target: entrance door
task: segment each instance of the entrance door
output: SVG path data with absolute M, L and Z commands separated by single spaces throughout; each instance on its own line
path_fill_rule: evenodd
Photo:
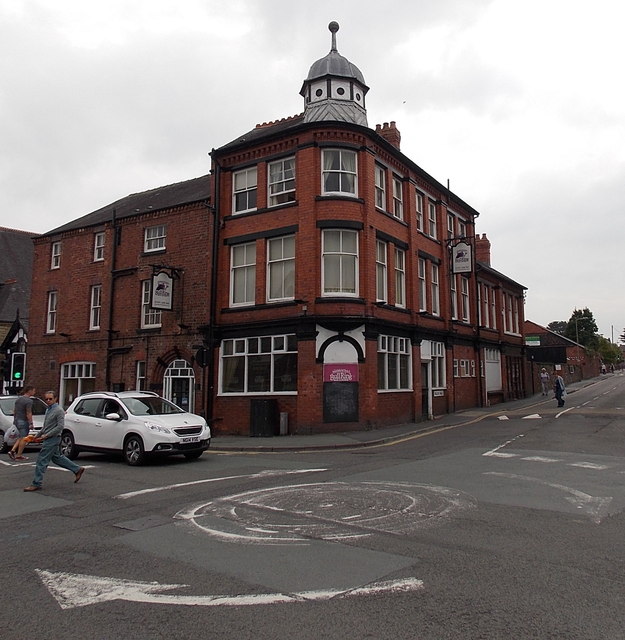
M 164 380 L 164 397 L 180 407 L 184 410 L 194 412 L 194 403 L 195 381 L 194 372 L 189 363 L 184 360 L 174 360 L 168 367 L 165 373 Z

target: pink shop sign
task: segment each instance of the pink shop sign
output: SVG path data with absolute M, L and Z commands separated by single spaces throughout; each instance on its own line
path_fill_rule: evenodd
M 324 364 L 323 377 L 324 382 L 358 382 L 358 364 L 343 364 L 337 363 L 335 364 Z

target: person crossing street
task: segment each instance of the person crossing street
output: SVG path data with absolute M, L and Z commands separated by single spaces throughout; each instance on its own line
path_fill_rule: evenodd
M 74 473 L 74 482 L 78 482 L 86 469 L 78 465 L 60 453 L 61 434 L 63 430 L 65 413 L 63 409 L 58 403 L 58 397 L 56 391 L 47 391 L 44 395 L 44 399 L 48 407 L 45 414 L 44 423 L 36 441 L 42 442 L 42 447 L 36 461 L 34 478 L 32 484 L 24 489 L 25 493 L 41 490 L 43 483 L 43 477 L 48 467 L 51 462 Z

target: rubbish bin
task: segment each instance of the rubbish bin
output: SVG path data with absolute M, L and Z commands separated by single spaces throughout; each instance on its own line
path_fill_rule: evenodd
M 255 437 L 262 437 L 279 435 L 279 416 L 277 399 L 252 399 L 250 407 L 250 436 Z

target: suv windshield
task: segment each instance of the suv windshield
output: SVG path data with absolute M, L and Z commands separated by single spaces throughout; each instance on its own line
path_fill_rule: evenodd
M 172 403 L 160 397 L 140 397 L 125 397 L 121 399 L 125 405 L 132 414 L 137 416 L 156 415 L 164 415 L 185 413 L 184 411 Z

